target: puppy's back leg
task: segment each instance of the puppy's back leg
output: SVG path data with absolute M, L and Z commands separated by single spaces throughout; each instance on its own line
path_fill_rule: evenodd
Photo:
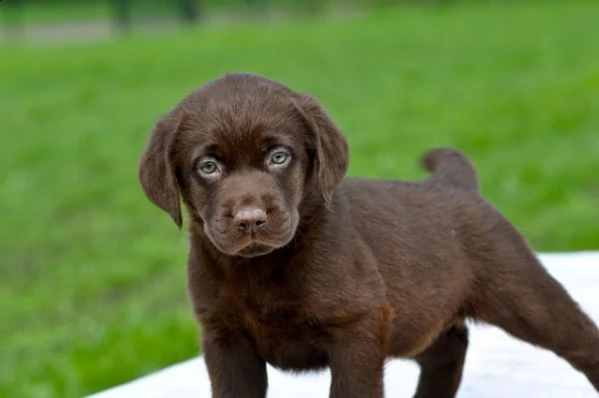
M 599 392 L 599 331 L 597 327 L 565 290 L 541 265 L 534 255 L 522 244 L 518 244 L 508 250 L 503 251 L 499 257 L 503 263 L 487 262 L 477 296 L 481 299 L 474 306 L 477 319 L 496 325 L 512 335 L 532 344 L 552 351 L 569 362 L 572 366 L 585 374 L 595 389 Z
M 468 331 L 465 325 L 457 325 L 441 334 L 438 338 L 428 349 L 414 358 L 420 367 L 420 375 L 416 393 L 414 398 L 454 398 L 456 394 L 461 381 L 463 369 L 468 343 Z

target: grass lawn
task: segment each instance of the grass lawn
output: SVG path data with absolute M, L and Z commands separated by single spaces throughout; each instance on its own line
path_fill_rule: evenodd
M 154 120 L 194 87 L 227 71 L 249 71 L 266 75 L 318 96 L 347 134 L 352 150 L 350 175 L 405 178 L 423 178 L 415 162 L 427 148 L 440 145 L 458 146 L 472 157 L 480 173 L 483 192 L 523 231 L 537 250 L 599 249 L 599 44 L 596 39 L 599 3 L 570 1 L 508 4 L 489 3 L 435 8 L 405 8 L 332 21 L 306 20 L 284 25 L 270 24 L 179 31 L 158 37 L 134 37 L 112 42 L 85 44 L 0 46 L 0 171 L 0 337 L 0 397 L 76 397 L 120 383 L 197 354 L 197 336 L 185 290 L 186 238 L 164 214 L 146 200 L 136 179 L 137 163 Z

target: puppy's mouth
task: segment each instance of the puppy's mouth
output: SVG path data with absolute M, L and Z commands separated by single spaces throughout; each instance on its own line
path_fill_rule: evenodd
M 238 256 L 247 258 L 251 258 L 265 255 L 285 246 L 293 239 L 295 228 L 282 235 L 276 237 L 255 235 L 236 236 L 232 237 L 227 234 L 214 233 L 211 229 L 205 227 L 204 229 L 210 240 L 218 250 L 225 254 L 232 256 Z

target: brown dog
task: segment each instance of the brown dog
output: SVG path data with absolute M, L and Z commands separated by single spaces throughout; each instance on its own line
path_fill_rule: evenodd
M 542 267 L 516 229 L 479 195 L 474 168 L 461 153 L 448 149 L 432 150 L 423 161 L 432 176 L 424 182 L 401 182 L 344 178 L 348 162 L 347 142 L 317 101 L 270 80 L 247 74 L 231 74 L 214 81 L 193 92 L 157 123 L 141 162 L 140 177 L 146 196 L 182 226 L 180 199 L 186 204 L 190 219 L 189 287 L 196 315 L 202 326 L 203 346 L 214 398 L 264 398 L 267 390 L 266 363 L 288 370 L 301 371 L 330 367 L 332 375 L 331 398 L 374 398 L 383 396 L 383 368 L 386 357 L 411 357 L 422 367 L 416 397 L 441 398 L 455 396 L 459 386 L 468 342 L 466 319 L 490 323 L 527 342 L 553 351 L 586 375 L 594 387 L 599 391 L 599 331 L 558 283 Z

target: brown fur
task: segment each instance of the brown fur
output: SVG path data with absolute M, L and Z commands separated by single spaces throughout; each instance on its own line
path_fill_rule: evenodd
M 267 390 L 266 363 L 288 370 L 301 371 L 330 367 L 332 373 L 331 398 L 383 397 L 383 368 L 386 357 L 412 357 L 422 367 L 416 397 L 441 398 L 455 396 L 459 386 L 468 342 L 467 319 L 490 323 L 523 340 L 556 353 L 586 375 L 599 391 L 599 331 L 560 285 L 542 267 L 516 229 L 479 194 L 474 168 L 462 154 L 452 149 L 433 149 L 422 161 L 432 176 L 421 183 L 344 178 L 348 163 L 348 148 L 344 137 L 315 99 L 294 92 L 279 83 L 252 75 L 234 74 L 215 80 L 192 93 L 157 123 L 141 162 L 140 178 L 147 196 L 181 225 L 180 197 L 188 210 L 190 221 L 189 288 L 197 318 L 202 325 L 203 348 L 215 398 L 264 398 Z

